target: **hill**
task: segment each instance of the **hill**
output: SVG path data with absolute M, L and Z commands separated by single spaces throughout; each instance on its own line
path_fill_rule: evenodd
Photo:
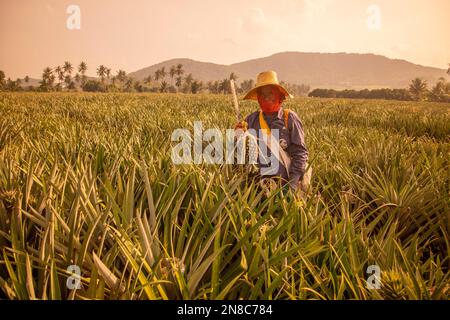
M 168 72 L 171 66 L 181 63 L 186 73 L 192 73 L 193 77 L 202 81 L 219 80 L 227 78 L 232 71 L 239 76 L 238 81 L 246 79 L 255 79 L 257 73 L 268 69 L 277 71 L 280 79 L 290 83 L 303 84 L 309 84 L 312 88 L 323 87 L 341 89 L 379 88 L 383 87 L 392 88 L 405 88 L 414 77 L 421 77 L 433 85 L 441 77 L 446 77 L 446 70 L 437 68 L 424 66 L 398 59 L 391 59 L 384 56 L 372 54 L 338 53 L 319 53 L 283 52 L 266 57 L 249 60 L 229 65 L 218 64 L 187 59 L 172 59 L 129 73 L 136 79 L 141 80 L 149 75 L 153 75 L 156 70 L 162 67 Z

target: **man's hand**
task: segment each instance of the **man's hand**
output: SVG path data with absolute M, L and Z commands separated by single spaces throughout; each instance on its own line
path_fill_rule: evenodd
M 291 175 L 289 182 L 289 185 L 292 190 L 295 191 L 297 190 L 301 182 L 304 175 L 304 173 L 302 172 L 298 173 L 300 174 Z
M 235 129 L 234 127 L 235 133 L 235 137 L 239 139 L 244 133 L 247 129 L 247 122 L 243 121 L 242 121 L 235 123 Z
M 312 173 L 312 169 L 310 166 L 306 172 L 302 171 L 299 176 L 292 176 L 289 182 L 289 187 L 295 192 L 299 191 L 303 194 L 307 194 L 310 190 L 311 179 Z
M 235 129 L 240 129 L 244 131 L 246 131 L 248 127 L 248 125 L 246 121 L 241 121 L 236 123 L 234 129 L 237 130 Z

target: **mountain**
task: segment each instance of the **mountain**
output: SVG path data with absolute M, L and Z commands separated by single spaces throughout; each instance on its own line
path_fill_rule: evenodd
M 153 76 L 155 71 L 164 66 L 167 73 L 171 66 L 181 63 L 186 74 L 192 73 L 193 77 L 206 82 L 212 80 L 221 80 L 228 77 L 232 71 L 239 76 L 237 82 L 247 79 L 255 79 L 257 73 L 266 70 L 275 70 L 278 74 L 280 80 L 295 84 L 307 84 L 314 88 L 320 87 L 325 88 L 345 89 L 378 88 L 405 88 L 414 77 L 421 77 L 433 85 L 441 77 L 446 77 L 446 70 L 437 68 L 424 66 L 398 59 L 391 59 L 384 56 L 372 54 L 340 53 L 320 53 L 282 52 L 270 56 L 227 65 L 196 61 L 191 59 L 174 59 L 162 62 L 130 73 L 135 79 L 141 80 L 149 75 Z M 166 79 L 170 82 L 169 74 Z

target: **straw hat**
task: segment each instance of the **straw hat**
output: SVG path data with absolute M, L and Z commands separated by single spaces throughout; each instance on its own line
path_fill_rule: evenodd
M 282 86 L 279 83 L 277 75 L 275 71 L 266 71 L 258 74 L 256 83 L 255 87 L 248 91 L 244 97 L 243 99 L 246 99 L 257 100 L 257 89 L 260 87 L 268 85 L 273 85 L 279 88 L 280 92 L 286 97 L 294 98 L 293 97 L 293 95 L 292 95 Z

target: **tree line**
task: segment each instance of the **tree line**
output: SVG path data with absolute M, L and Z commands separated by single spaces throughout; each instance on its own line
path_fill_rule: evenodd
M 66 61 L 61 66 L 57 66 L 53 68 L 47 67 L 43 70 L 41 79 L 38 86 L 25 85 L 31 80 L 27 75 L 23 80 L 19 79 L 13 80 L 5 77 L 5 73 L 0 70 L 0 91 L 36 91 L 40 92 L 63 91 L 109 92 L 174 92 L 195 93 L 199 92 L 203 85 L 200 80 L 195 80 L 191 73 L 184 76 L 185 72 L 182 64 L 171 66 L 170 70 L 166 71 L 165 67 L 160 68 L 140 81 L 130 76 L 123 70 L 117 70 L 115 75 L 110 68 L 102 64 L 96 68 L 96 74 L 99 78 L 88 77 L 86 74 L 88 67 L 85 62 L 81 62 L 75 69 L 71 62 Z
M 192 73 L 186 74 L 182 64 L 173 65 L 167 71 L 165 67 L 158 68 L 154 73 L 149 75 L 142 80 L 137 80 L 130 76 L 123 70 L 117 70 L 115 74 L 107 66 L 103 65 L 98 66 L 96 70 L 96 74 L 99 78 L 91 78 L 86 75 L 88 68 L 86 62 L 81 62 L 75 69 L 71 62 L 66 61 L 61 66 L 57 66 L 53 68 L 47 67 L 42 71 L 42 78 L 38 86 L 27 85 L 30 79 L 27 75 L 24 79 L 5 79 L 5 73 L 0 70 L 0 91 L 36 91 L 40 92 L 65 91 L 108 92 L 143 92 L 198 93 L 206 92 L 214 94 L 231 94 L 230 79 L 237 80 L 239 76 L 233 72 L 228 77 L 221 80 L 209 81 L 205 83 L 193 77 Z M 290 92 L 297 96 L 306 96 L 310 90 L 309 85 L 288 84 L 290 83 L 281 82 Z M 254 85 L 254 79 L 248 79 L 242 81 L 236 89 L 238 93 L 244 93 L 251 89 Z
M 312 97 L 335 98 L 346 98 L 369 99 L 405 100 L 406 101 L 423 101 L 446 102 L 450 102 L 450 82 L 446 81 L 444 77 L 440 77 L 437 83 L 433 87 L 429 89 L 426 81 L 420 78 L 416 78 L 411 81 L 408 88 L 398 89 L 380 88 L 382 89 L 345 90 L 323 89 L 318 88 L 311 91 L 308 96 Z M 447 72 L 450 76 L 450 63 Z
M 82 62 L 75 68 L 68 60 L 61 65 L 54 68 L 47 67 L 43 70 L 41 79 L 38 86 L 27 85 L 31 79 L 27 76 L 23 79 L 6 79 L 5 73 L 0 69 L 0 91 L 38 91 L 42 92 L 59 91 L 113 92 L 142 92 L 199 93 L 206 92 L 214 94 L 231 94 L 230 79 L 237 80 L 239 76 L 233 72 L 228 77 L 221 80 L 203 82 L 194 78 L 191 73 L 186 74 L 182 64 L 173 65 L 167 71 L 165 67 L 160 68 L 140 81 L 130 76 L 123 70 L 117 70 L 115 74 L 106 65 L 101 65 L 96 68 L 96 74 L 98 78 L 91 78 L 86 75 L 88 68 L 86 63 Z M 393 100 L 405 100 L 450 102 L 450 84 L 442 77 L 430 90 L 426 81 L 420 78 L 413 79 L 408 88 L 400 89 L 393 89 L 385 88 L 379 89 L 347 90 L 322 89 L 318 88 L 310 91 L 310 85 L 281 82 L 284 87 L 295 96 L 303 96 L 333 98 L 386 99 Z M 247 79 L 242 81 L 236 89 L 241 94 L 251 89 L 255 84 L 253 79 Z M 446 73 L 450 74 L 450 64 Z

